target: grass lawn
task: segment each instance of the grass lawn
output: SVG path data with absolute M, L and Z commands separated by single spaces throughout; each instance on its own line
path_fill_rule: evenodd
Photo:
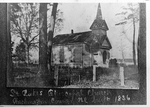
M 70 80 L 70 84 L 66 84 L 60 85 L 57 87 L 66 88 L 106 88 L 131 89 L 138 89 L 139 87 L 138 78 L 139 80 L 138 72 L 137 68 L 133 66 L 125 66 L 124 70 L 125 80 L 125 85 L 123 86 L 122 87 L 120 83 L 119 68 L 112 68 L 104 69 L 98 68 L 96 71 L 96 81 L 92 81 L 92 77 L 93 77 L 91 68 L 82 70 L 71 70 L 69 74 L 70 75 L 72 76 Z M 13 77 L 14 75 L 14 80 L 15 80 L 13 84 L 14 87 L 50 87 L 54 87 L 54 81 L 49 77 L 51 77 L 50 75 L 40 76 L 38 73 L 38 68 L 36 67 L 27 67 L 29 68 L 24 67 L 21 68 L 16 68 L 15 67 Z M 68 75 L 65 71 L 64 73 L 67 77 Z M 60 83 L 64 80 L 60 80 L 59 83 Z M 63 74 L 63 73 L 59 75 L 62 76 Z
M 16 87 L 43 87 L 41 88 L 45 87 L 50 86 L 52 85 L 49 83 L 48 83 L 50 79 L 50 76 L 48 75 L 42 75 L 44 76 L 39 75 L 38 71 L 38 67 L 23 67 L 21 68 L 14 68 L 14 69 L 13 73 L 14 71 L 13 77 L 14 75 L 14 81 L 13 86 Z
M 99 70 L 95 71 L 97 72 L 97 78 L 96 76 L 97 80 L 96 81 L 92 81 L 90 80 L 84 79 L 73 84 L 68 86 L 64 86 L 61 88 L 105 88 L 122 89 L 138 89 L 139 87 L 139 81 L 138 83 L 139 79 L 138 70 L 136 67 L 131 66 L 127 66 L 124 68 L 125 84 L 124 86 L 121 86 L 121 84 L 119 72 L 119 68 L 110 68 L 106 70 L 103 71 L 103 72 Z

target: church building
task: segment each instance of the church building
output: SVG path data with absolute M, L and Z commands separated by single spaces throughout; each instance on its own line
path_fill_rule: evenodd
M 72 29 L 71 32 L 72 33 L 58 35 L 53 38 L 52 57 L 52 64 L 56 65 L 55 64 L 63 66 L 76 67 L 84 68 L 85 67 L 89 67 L 95 65 L 99 66 L 100 67 L 108 67 L 109 65 L 110 49 L 112 49 L 111 43 L 110 42 L 107 36 L 108 27 L 105 21 L 102 17 L 101 7 L 99 3 L 98 6 L 96 17 L 91 26 L 89 31 L 83 32 L 74 33 Z

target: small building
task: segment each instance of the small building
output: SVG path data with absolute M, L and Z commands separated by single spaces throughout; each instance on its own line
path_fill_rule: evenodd
M 109 62 L 110 52 L 109 52 L 112 47 L 110 42 L 107 36 L 107 33 L 108 27 L 105 21 L 102 17 L 101 9 L 100 4 L 98 6 L 96 18 L 92 24 L 90 28 L 91 29 L 90 31 L 75 33 L 71 29 L 71 33 L 67 34 L 63 34 L 55 36 L 53 40 L 52 55 L 52 64 L 58 64 L 64 66 L 77 67 L 81 67 L 81 68 L 85 67 L 89 67 L 95 65 L 97 65 L 101 67 L 108 67 Z

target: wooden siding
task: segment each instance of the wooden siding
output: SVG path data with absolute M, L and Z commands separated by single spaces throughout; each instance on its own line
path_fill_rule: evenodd
M 60 64 L 64 66 L 77 67 L 86 67 L 93 66 L 93 64 L 104 67 L 108 66 L 108 54 L 107 55 L 106 64 L 103 63 L 103 54 L 102 54 L 105 50 L 108 53 L 109 53 L 109 50 L 101 49 L 100 49 L 94 53 L 91 53 L 86 50 L 86 47 L 88 47 L 84 44 L 74 44 L 70 45 L 56 46 L 53 46 L 53 64 Z
M 72 66 L 77 66 L 81 67 L 82 65 L 82 45 L 80 44 L 77 45 L 77 44 L 73 45 L 65 45 L 59 46 L 61 45 L 55 46 L 53 46 L 52 63 L 55 64 L 61 64 L 67 66 L 69 66 L 74 67 Z

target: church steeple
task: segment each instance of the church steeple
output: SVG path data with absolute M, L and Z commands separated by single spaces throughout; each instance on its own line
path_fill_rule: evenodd
M 98 5 L 97 12 L 96 19 L 102 19 L 102 15 L 100 3 Z
M 102 19 L 102 15 L 100 3 L 98 5 L 97 11 L 96 18 L 92 24 L 90 28 L 92 30 L 102 30 L 107 31 L 108 29 L 108 27 L 105 21 L 105 20 Z

